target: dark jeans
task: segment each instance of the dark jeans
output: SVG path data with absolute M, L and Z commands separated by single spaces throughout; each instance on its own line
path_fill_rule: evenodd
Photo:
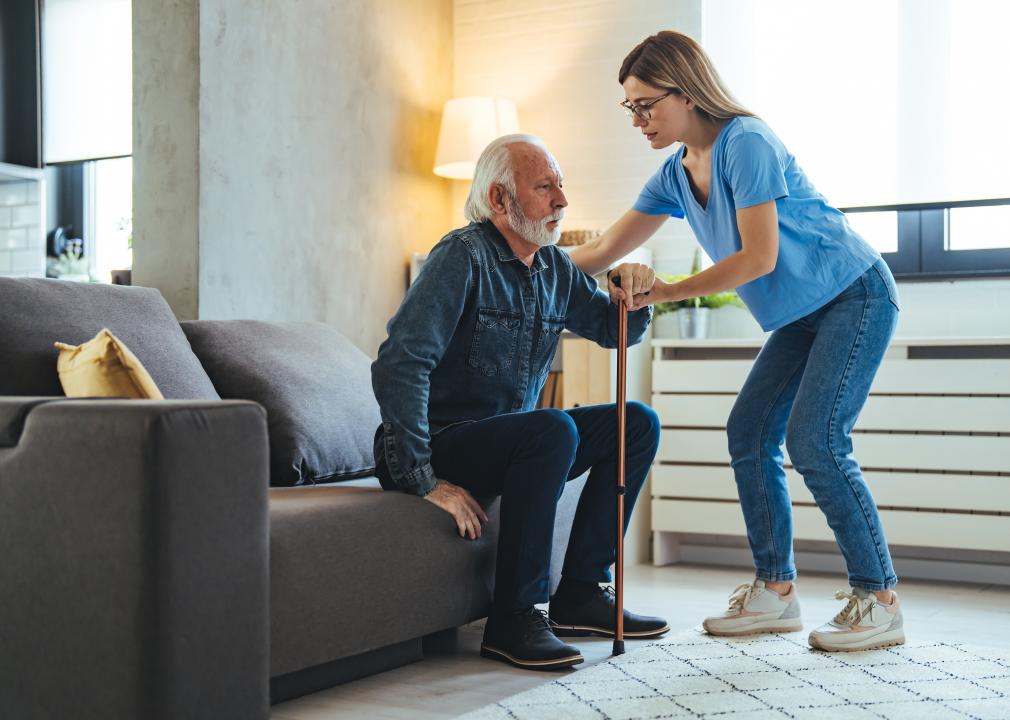
M 503 415 L 449 427 L 431 440 L 432 466 L 437 477 L 468 489 L 476 497 L 501 497 L 494 612 L 523 609 L 548 600 L 549 573 L 556 508 L 566 482 L 592 469 L 578 505 L 562 572 L 568 579 L 595 582 L 609 581 L 616 554 L 616 404 L 607 404 L 566 410 L 546 409 Z M 660 422 L 654 410 L 638 402 L 627 403 L 625 529 L 658 448 Z

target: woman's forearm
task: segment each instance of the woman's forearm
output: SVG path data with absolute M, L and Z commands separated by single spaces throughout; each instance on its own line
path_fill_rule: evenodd
M 701 272 L 676 283 L 661 283 L 657 279 L 657 287 L 651 295 L 658 296 L 654 299 L 649 297 L 649 302 L 677 301 L 714 294 L 739 287 L 774 270 L 774 258 L 770 264 L 766 255 L 739 251 Z
M 643 244 L 659 229 L 669 216 L 665 215 L 647 215 L 630 209 L 599 237 L 575 249 L 570 255 L 571 260 L 583 271 L 591 275 L 597 274 L 611 267 L 618 261 Z
M 570 258 L 576 266 L 589 275 L 595 275 L 610 267 L 611 263 L 607 260 L 610 254 L 600 247 L 604 236 L 600 236 L 578 247 L 570 253 Z

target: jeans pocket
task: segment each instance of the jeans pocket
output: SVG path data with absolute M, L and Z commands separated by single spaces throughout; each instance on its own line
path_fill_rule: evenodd
M 896 310 L 900 310 L 900 303 L 897 288 L 894 278 L 884 260 L 878 260 L 872 267 L 880 279 L 886 290 L 889 300 Z
M 546 373 L 550 368 L 560 336 L 564 329 L 566 317 L 548 317 L 542 319 L 540 332 L 537 339 L 537 349 L 535 355 L 535 373 L 538 378 Z
M 485 375 L 496 375 L 509 368 L 514 358 L 518 343 L 518 335 L 521 318 L 519 311 L 491 308 L 479 308 L 468 360 L 469 365 Z

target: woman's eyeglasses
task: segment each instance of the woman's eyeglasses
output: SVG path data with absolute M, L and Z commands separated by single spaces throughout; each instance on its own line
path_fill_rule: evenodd
M 629 118 L 636 115 L 643 120 L 647 121 L 651 119 L 651 107 L 665 98 L 674 94 L 683 94 L 679 88 L 674 88 L 656 98 L 640 104 L 636 104 L 628 100 L 623 101 L 619 103 Z

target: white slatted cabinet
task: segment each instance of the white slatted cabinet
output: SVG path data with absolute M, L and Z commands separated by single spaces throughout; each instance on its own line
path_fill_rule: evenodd
M 853 433 L 853 447 L 881 513 L 891 545 L 1010 553 L 1010 339 L 959 339 L 901 340 L 893 341 Z M 652 476 L 652 524 L 655 564 L 677 561 L 677 542 L 683 534 L 746 536 L 727 447 L 726 419 L 762 341 L 653 341 L 653 404 L 663 423 L 660 448 Z M 833 540 L 833 535 L 783 447 L 797 540 Z

